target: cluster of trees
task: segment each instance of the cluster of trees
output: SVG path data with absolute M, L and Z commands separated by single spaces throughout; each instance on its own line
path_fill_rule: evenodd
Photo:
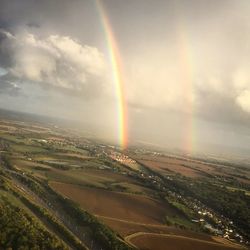
M 17 179 L 24 184 L 29 187 L 29 189 L 33 191 L 34 192 L 39 195 L 43 195 L 43 189 L 40 184 L 36 181 L 32 180 L 28 174 L 25 174 L 19 173 L 16 171 L 17 172 L 12 172 L 11 175 L 13 176 Z
M 38 161 L 38 163 L 44 164 L 52 167 L 55 168 L 62 170 L 67 170 L 71 169 L 71 167 L 65 164 L 55 163 L 50 162 L 46 161 Z M 44 168 L 43 169 L 44 171 Z
M 185 196 L 189 196 L 195 198 L 222 215 L 228 218 L 233 221 L 238 228 L 241 229 L 242 233 L 249 237 L 250 233 L 250 196 L 246 196 L 245 192 L 239 190 L 231 191 L 222 185 L 217 185 L 212 182 L 207 180 L 199 181 L 192 181 L 192 185 L 190 185 L 190 180 L 186 178 L 180 178 L 174 179 L 168 183 L 172 190 Z
M 51 233 L 44 228 L 34 217 L 32 217 L 23 210 L 15 206 L 11 203 L 4 196 L 0 196 L 0 248 L 3 249 L 58 249 L 63 250 L 69 249 Z
M 224 187 L 214 185 L 208 182 L 197 182 L 193 185 L 189 187 L 194 196 L 203 202 L 203 203 L 212 208 L 216 211 L 229 218 L 241 229 L 245 232 L 245 233 L 249 238 L 250 232 L 250 197 L 246 195 L 243 191 L 230 191 Z
M 183 204 L 177 201 L 178 200 L 173 200 L 167 199 L 168 203 L 179 212 L 179 214 L 183 216 L 187 219 L 191 220 L 194 216 L 194 215 L 193 211 Z
M 18 192 L 14 189 L 9 181 L 8 182 L 5 175 L 3 179 L 3 176 L 1 174 L 4 171 L 0 171 L 0 187 L 1 189 L 6 191 L 12 194 L 16 197 L 38 217 L 43 219 L 44 222 L 45 220 L 47 225 L 48 223 L 52 229 L 53 227 L 53 230 L 61 235 L 63 239 L 67 241 L 72 246 L 76 249 L 82 250 L 86 250 L 87 248 L 80 242 L 78 238 L 77 238 L 62 224 L 44 208 L 34 203 L 19 192 Z M 36 183 L 31 180 L 27 178 L 26 179 L 29 180 L 29 183 Z M 8 202 L 6 199 L 2 201 Z M 17 210 L 20 212 L 20 209 Z M 1 249 L 1 244 L 0 247 Z
M 54 231 L 58 232 L 59 234 L 63 236 L 63 239 L 70 243 L 75 249 L 81 250 L 85 250 L 87 249 L 71 232 L 53 216 L 45 209 L 40 206 L 37 205 L 29 200 L 29 199 L 13 190 L 11 190 L 13 194 L 21 200 L 30 210 L 40 218 L 42 218 L 52 227 Z
M 10 158 L 8 154 L 1 154 L 1 159 L 0 157 L 1 162 L 4 166 L 5 167 L 8 169 L 13 170 L 14 170 L 14 168 L 11 163 Z

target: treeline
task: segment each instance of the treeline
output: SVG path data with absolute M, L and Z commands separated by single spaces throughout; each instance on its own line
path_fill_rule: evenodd
M 86 250 L 87 249 L 79 240 L 76 236 L 75 236 L 62 224 L 44 208 L 34 203 L 12 187 L 12 186 L 8 179 L 2 177 L 1 172 L 0 173 L 0 187 L 1 189 L 6 191 L 13 195 L 17 198 L 37 216 L 37 217 L 42 218 L 42 221 L 45 222 L 50 225 L 50 226 L 55 232 L 59 233 L 62 238 L 68 243 L 76 249 L 82 250 Z M 35 183 L 32 186 L 36 184 L 37 186 L 38 184 L 34 182 L 31 179 L 29 183 Z M 22 180 L 28 179 L 29 178 L 23 177 Z
M 4 167 L 10 170 L 15 170 L 15 169 L 12 165 L 11 163 L 9 154 L 8 154 L 4 153 L 6 154 L 1 154 L 0 163 L 3 164 Z
M 54 190 L 50 189 L 49 192 L 53 192 L 57 197 L 58 201 L 62 204 L 64 209 L 67 213 L 68 215 L 77 220 L 80 226 L 88 226 L 91 231 L 92 237 L 104 248 L 102 249 L 113 250 L 127 250 L 134 249 L 129 246 L 114 232 L 109 228 L 100 222 L 99 223 L 98 219 L 86 211 L 82 210 L 77 204 L 69 199 L 62 196 L 55 192 Z
M 70 243 L 75 249 L 82 250 L 87 250 L 87 246 L 86 248 L 67 228 L 63 225 L 53 216 L 45 209 L 40 206 L 39 206 L 32 202 L 24 196 L 12 189 L 12 193 L 22 201 L 31 211 L 39 217 L 43 218 L 48 224 L 50 224 L 53 229 L 61 235 L 62 235 L 63 239 Z
M 13 249 L 17 250 L 26 249 L 47 249 L 64 250 L 69 249 L 51 233 L 44 228 L 36 219 L 32 217 L 28 214 L 24 210 L 20 208 L 15 206 L 11 203 L 4 196 L 0 196 L 0 249 Z
M 46 161 L 38 161 L 38 163 L 47 165 L 54 168 L 62 170 L 68 170 L 72 168 L 72 167 L 69 166 L 65 164 L 55 163 L 50 162 Z
M 246 195 L 241 191 L 230 191 L 223 187 L 214 185 L 208 182 L 203 183 L 198 182 L 193 185 L 189 187 L 190 191 L 194 196 L 205 204 L 221 214 L 227 217 L 232 220 L 235 224 L 237 226 L 244 231 L 248 238 L 250 234 L 250 197 Z

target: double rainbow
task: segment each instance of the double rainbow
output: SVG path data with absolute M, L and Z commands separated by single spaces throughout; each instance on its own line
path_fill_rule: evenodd
M 117 106 L 118 121 L 117 122 L 118 128 L 119 142 L 122 149 L 126 148 L 128 144 L 128 131 L 127 108 L 125 97 L 124 82 L 123 77 L 122 66 L 122 62 L 117 43 L 113 32 L 112 27 L 107 14 L 106 15 L 105 9 L 100 0 L 96 0 L 95 2 L 101 21 L 105 35 L 112 69 L 112 73 L 118 105 Z M 194 62 L 193 53 L 187 27 L 185 27 L 185 21 L 180 13 L 176 13 L 179 18 L 179 22 L 177 27 L 178 31 L 178 35 L 180 58 L 180 70 L 181 70 L 183 79 L 182 80 L 184 92 L 186 93 L 186 98 L 184 104 L 187 112 L 186 125 L 184 130 L 183 139 L 183 148 L 190 154 L 194 149 L 195 141 L 194 131 L 195 127 L 193 116 L 194 110 L 193 96 L 192 96 L 194 73 Z
M 96 4 L 101 20 L 101 21 L 105 35 L 108 48 L 110 61 L 112 69 L 112 76 L 115 88 L 116 96 L 118 104 L 117 106 L 118 122 L 117 120 L 119 143 L 121 148 L 124 149 L 128 146 L 128 136 L 127 107 L 125 97 L 124 83 L 122 69 L 123 68 L 118 46 L 114 35 L 112 29 L 109 19 L 102 4 L 100 0 L 96 0 Z

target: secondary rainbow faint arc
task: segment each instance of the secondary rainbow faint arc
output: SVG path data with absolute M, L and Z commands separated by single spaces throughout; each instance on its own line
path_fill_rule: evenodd
M 194 68 L 194 64 L 195 64 L 193 56 L 193 52 L 187 27 L 185 27 L 185 22 L 181 19 L 178 27 L 179 43 L 179 48 L 181 65 L 181 69 L 183 77 L 182 81 L 185 94 L 185 100 L 186 118 L 184 133 L 183 137 L 184 141 L 184 148 L 187 153 L 192 153 L 195 149 L 195 129 L 194 114 L 195 110 L 194 107 L 193 92 Z
M 126 148 L 128 144 L 128 130 L 127 125 L 128 127 L 127 114 L 127 106 L 125 98 L 124 83 L 122 69 L 123 68 L 118 46 L 115 37 L 113 33 L 112 27 L 108 17 L 102 4 L 100 0 L 95 0 L 96 4 L 100 17 L 101 21 L 105 34 L 107 44 L 109 53 L 110 61 L 112 68 L 112 73 L 118 105 L 118 130 L 119 142 L 122 149 Z

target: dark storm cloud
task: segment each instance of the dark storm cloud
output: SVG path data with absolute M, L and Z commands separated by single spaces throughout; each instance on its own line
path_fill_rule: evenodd
M 63 36 L 69 36 L 77 38 L 84 44 L 96 45 L 98 37 L 100 39 L 100 21 L 98 20 L 97 11 L 95 5 L 95 1 L 89 1 L 75 0 L 71 1 L 65 0 L 47 0 L 43 1 L 25 0 L 20 1 L 16 0 L 11 1 L 5 0 L 0 0 L 0 19 L 10 31 L 14 31 L 21 27 L 25 28 L 26 27 L 32 30 L 32 32 L 44 35 L 57 34 Z
M 8 49 L 9 45 L 8 44 L 8 40 L 11 35 L 10 33 L 5 31 L 4 29 L 0 29 L 0 66 L 6 68 L 6 67 L 10 67 L 12 63 L 11 60 L 11 55 L 9 53 Z

